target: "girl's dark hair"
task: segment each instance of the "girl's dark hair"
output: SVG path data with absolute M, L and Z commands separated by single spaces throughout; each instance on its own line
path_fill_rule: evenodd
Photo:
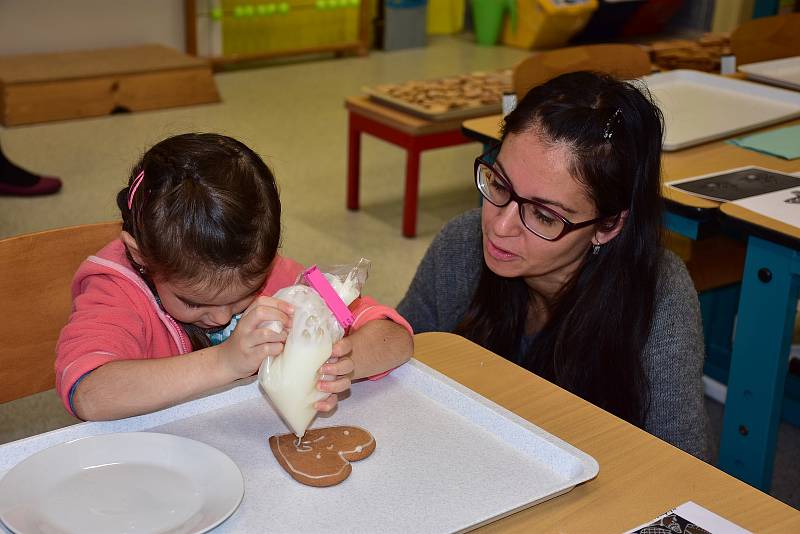
M 280 201 L 274 176 L 262 159 L 243 143 L 224 135 L 189 133 L 167 138 L 149 149 L 132 170 L 128 185 L 117 194 L 117 204 L 121 212 L 124 230 L 131 234 L 136 241 L 146 269 L 143 277 L 154 291 L 153 276 L 189 283 L 209 284 L 220 289 L 233 281 L 249 283 L 264 277 L 277 252 L 280 239 Z M 209 342 L 203 330 L 193 325 L 182 324 L 196 349 L 208 346 Z M 140 171 L 145 175 L 135 191 L 129 208 L 129 194 Z
M 515 361 L 535 373 L 636 425 L 643 426 L 649 407 L 649 387 L 641 359 L 650 332 L 661 250 L 662 204 L 660 193 L 660 165 L 663 117 L 644 89 L 601 73 L 577 72 L 560 76 L 532 89 L 506 118 L 503 136 L 533 133 L 546 144 L 567 146 L 571 156 L 570 173 L 581 183 L 600 214 L 609 216 L 605 224 L 612 226 L 621 212 L 628 209 L 628 216 L 619 234 L 593 255 L 590 248 L 575 275 L 546 306 L 550 317 L 526 353 L 519 354 L 531 297 L 529 287 L 522 278 L 502 278 L 484 266 L 471 306 L 455 332 Z

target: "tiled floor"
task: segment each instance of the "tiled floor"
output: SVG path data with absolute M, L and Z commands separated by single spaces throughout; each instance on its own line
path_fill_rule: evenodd
M 33 199 L 0 197 L 0 237 L 49 228 L 116 218 L 114 195 L 124 185 L 129 169 L 144 150 L 166 136 L 184 131 L 217 131 L 239 138 L 259 152 L 277 174 L 284 207 L 283 252 L 303 263 L 352 262 L 363 256 L 374 260 L 366 291 L 387 304 L 396 304 L 402 296 L 426 247 L 443 223 L 456 214 L 477 205 L 472 179 L 472 161 L 481 147 L 477 144 L 426 152 L 422 159 L 418 229 L 418 238 L 405 240 L 400 234 L 404 169 L 404 151 L 367 136 L 362 141 L 362 210 L 356 213 L 345 210 L 346 116 L 342 101 L 365 85 L 422 79 L 471 71 L 511 67 L 527 53 L 504 47 L 476 47 L 468 37 L 434 39 L 427 48 L 389 53 L 373 52 L 368 57 L 302 62 L 217 74 L 216 79 L 223 100 L 220 104 L 2 129 L 0 137 L 4 152 L 17 163 L 39 172 L 63 177 L 64 190 L 56 196 Z M 0 406 L 0 443 L 73 423 L 51 391 Z M 774 495 L 800 508 L 800 474 L 795 459 L 800 449 L 800 430 L 790 427 L 781 430 Z M 709 400 L 709 409 L 717 429 L 721 424 L 721 407 Z

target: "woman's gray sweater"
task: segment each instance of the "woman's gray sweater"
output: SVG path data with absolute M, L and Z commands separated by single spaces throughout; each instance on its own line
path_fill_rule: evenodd
M 704 354 L 703 333 L 697 295 L 684 263 L 670 251 L 664 251 L 658 279 L 652 328 L 642 355 L 642 363 L 651 388 L 651 405 L 645 424 L 645 430 L 697 457 L 707 459 L 707 419 L 704 406 L 702 381 Z M 447 223 L 431 244 L 420 264 L 405 296 L 397 309 L 410 323 L 416 333 L 431 331 L 452 332 L 467 310 L 478 282 L 483 262 L 480 210 L 476 209 L 459 216 Z

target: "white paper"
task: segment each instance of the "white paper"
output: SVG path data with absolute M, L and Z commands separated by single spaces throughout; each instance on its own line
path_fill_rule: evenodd
M 624 534 L 633 534 L 643 528 L 653 524 L 670 515 L 675 514 L 714 534 L 752 534 L 751 532 L 714 513 L 707 509 L 691 501 L 689 501 L 664 514 L 633 529 Z M 676 530 L 676 534 L 680 532 Z
M 800 228 L 800 187 L 795 187 L 774 192 L 755 196 L 735 201 L 732 203 L 743 207 L 751 211 L 781 222 Z

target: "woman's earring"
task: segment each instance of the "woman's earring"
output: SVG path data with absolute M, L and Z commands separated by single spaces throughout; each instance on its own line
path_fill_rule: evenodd
M 143 276 L 145 275 L 146 271 L 144 267 L 140 265 L 139 267 L 138 265 L 138 272 Z
M 600 250 L 601 246 L 600 244 L 594 244 L 592 248 L 592 254 L 594 255 L 598 255 Z

